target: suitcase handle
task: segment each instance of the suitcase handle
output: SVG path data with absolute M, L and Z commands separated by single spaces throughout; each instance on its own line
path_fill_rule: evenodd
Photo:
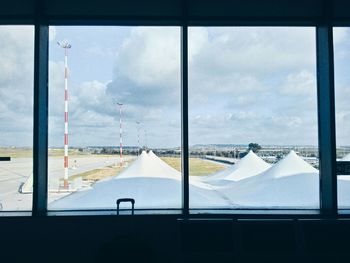
M 117 199 L 116 203 L 117 205 L 117 215 L 119 215 L 119 211 L 120 203 L 125 202 L 130 202 L 132 206 L 132 215 L 134 215 L 134 208 L 135 200 L 132 198 L 119 198 L 121 199 Z

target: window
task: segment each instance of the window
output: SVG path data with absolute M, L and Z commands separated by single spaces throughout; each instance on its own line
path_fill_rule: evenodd
M 147 27 L 79 26 L 75 27 L 54 26 L 50 28 L 49 59 L 49 178 L 49 209 L 54 210 L 105 209 L 115 209 L 117 198 L 134 198 L 136 209 L 158 209 L 181 208 L 181 154 L 180 65 L 180 27 Z
M 335 197 L 338 193 L 339 208 L 350 208 L 348 174 L 334 174 L 334 152 L 329 149 L 337 149 L 337 161 L 347 165 L 346 156 L 350 151 L 347 142 L 347 42 L 348 28 L 334 28 L 334 42 L 329 33 L 338 22 L 347 23 L 348 17 L 335 8 L 333 17 L 328 20 L 324 5 L 308 8 L 312 3 L 283 3 L 279 6 L 266 5 L 253 15 L 249 3 L 204 4 L 192 3 L 189 7 L 176 2 L 172 7 L 147 4 L 147 8 L 135 9 L 133 4 L 126 2 L 117 6 L 91 3 L 87 9 L 81 9 L 80 1 L 68 5 L 47 2 L 45 6 L 35 5 L 25 14 L 9 5 L 2 12 L 1 90 L 2 108 L 0 121 L 2 129 L 0 195 L 0 209 L 6 211 L 33 210 L 33 215 L 45 215 L 47 210 L 92 210 L 115 209 L 117 198 L 130 197 L 136 199 L 136 209 L 161 209 L 160 213 L 182 209 L 183 215 L 210 209 L 214 212 L 240 213 L 245 209 L 257 214 L 257 209 L 293 209 L 284 213 L 310 213 L 309 208 L 321 213 L 336 213 Z M 332 91 L 333 67 L 331 43 L 335 47 L 336 117 L 332 112 L 333 100 Z M 335 116 L 337 144 L 332 136 Z M 332 183 L 338 178 L 338 190 Z M 14 215 L 31 213 L 0 213 Z
M 335 99 L 336 121 L 336 136 L 337 150 L 336 152 L 338 161 L 350 161 L 350 142 L 349 138 L 350 130 L 349 120 L 350 116 L 350 109 L 348 99 L 350 92 L 350 80 L 348 72 L 348 66 L 350 55 L 349 49 L 350 37 L 350 33 L 349 28 L 334 28 L 334 54 L 335 76 Z M 344 175 L 340 175 L 337 177 L 338 185 L 338 204 L 339 208 L 350 208 L 350 176 Z
M 1 158 L 0 167 L 0 210 L 7 211 L 31 210 L 32 206 L 33 158 L 32 152 L 33 148 L 33 77 L 34 45 L 34 30 L 33 26 L 0 26 L 0 40 L 2 47 L 0 51 L 0 98 L 1 102 L 0 119 L 0 153 Z
M 315 36 L 315 28 L 273 27 L 191 27 L 189 31 L 189 117 L 190 165 L 190 208 L 319 208 L 319 183 L 318 160 L 316 61 Z

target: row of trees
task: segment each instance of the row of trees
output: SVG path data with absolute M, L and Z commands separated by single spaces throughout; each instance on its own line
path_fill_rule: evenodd
M 230 150 L 222 150 L 218 149 L 212 150 L 190 150 L 190 155 L 193 156 L 214 155 L 216 156 L 232 158 L 241 158 L 247 154 L 251 150 L 256 153 L 262 148 L 258 143 L 249 143 L 247 150 L 241 150 L 236 149 Z M 100 147 L 102 148 L 91 149 L 91 153 L 95 154 L 99 154 L 116 155 L 120 153 L 119 148 L 111 147 Z M 173 149 L 154 149 L 155 154 L 162 156 L 180 156 L 180 151 Z M 125 147 L 123 150 L 123 154 L 128 155 L 136 155 L 140 154 L 143 150 L 147 150 L 146 148 L 138 149 Z M 79 149 L 79 151 L 83 151 L 83 149 Z

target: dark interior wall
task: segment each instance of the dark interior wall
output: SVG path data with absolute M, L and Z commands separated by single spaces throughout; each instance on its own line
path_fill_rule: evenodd
M 203 219 L 181 220 L 174 216 L 137 216 L 133 217 L 97 216 L 50 216 L 48 217 L 0 217 L 0 262 L 132 262 L 132 258 L 139 262 L 272 262 L 334 262 L 338 261 L 350 262 L 350 220 L 339 220 L 263 220 Z M 109 21 L 113 23 L 142 23 L 146 21 L 153 21 L 160 24 L 188 22 L 192 24 L 225 22 L 261 24 L 278 23 L 309 23 L 314 24 L 328 20 L 332 23 L 348 23 L 350 19 L 350 1 L 342 0 L 327 1 L 311 0 L 220 0 L 213 1 L 197 0 L 184 1 L 178 0 L 134 0 L 124 1 L 102 0 L 14 0 L 2 1 L 0 11 L 0 23 L 33 23 L 39 18 L 46 22 L 68 23 L 73 22 L 85 24 Z
M 46 217 L 36 218 L 32 217 L 12 218 L 0 218 L 0 262 L 7 262 L 123 262 L 151 262 L 159 258 L 166 259 L 158 262 L 172 262 L 166 260 L 176 258 L 178 239 L 176 224 L 176 220 L 163 217 L 146 218 L 142 216 L 138 217 L 77 216 L 73 217 L 59 216 L 61 217 Z M 139 261 L 140 257 L 144 260 Z
M 30 218 L 0 218 L 1 233 L 0 238 L 0 254 L 1 262 L 151 262 L 349 262 L 350 258 L 350 220 L 262 220 L 242 219 L 238 220 L 228 219 L 196 219 L 186 220 L 178 219 L 174 216 L 140 216 L 130 217 L 122 216 L 118 217 L 112 216 L 68 216 L 54 217 Z
M 121 22 L 134 23 L 136 18 L 139 22 L 146 21 L 153 21 L 158 20 L 158 23 L 180 23 L 183 18 L 194 24 L 199 21 L 204 22 L 227 21 L 251 23 L 269 23 L 278 21 L 308 23 L 316 23 L 323 20 L 327 16 L 331 17 L 332 21 L 337 22 L 350 21 L 350 2 L 346 0 L 227 0 L 169 0 L 165 1 L 161 0 L 130 0 L 126 1 L 116 0 L 76 0 L 72 1 L 66 0 L 14 0 L 12 1 L 2 1 L 0 11 L 0 19 L 7 20 L 15 19 L 20 17 L 30 22 L 39 17 L 34 14 L 40 14 L 40 18 L 46 19 L 52 22 L 74 20 L 79 21 L 79 23 L 89 23 L 86 18 L 95 19 L 95 24 L 104 19 L 110 22 L 118 20 Z

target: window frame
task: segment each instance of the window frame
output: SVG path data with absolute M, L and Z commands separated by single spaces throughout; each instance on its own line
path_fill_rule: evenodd
M 33 195 L 32 216 L 69 215 L 83 215 L 85 211 L 64 211 L 56 212 L 47 210 L 48 143 L 48 51 L 49 25 L 86 25 L 121 26 L 125 25 L 136 26 L 179 26 L 181 30 L 181 127 L 182 177 L 182 208 L 179 214 L 183 217 L 194 217 L 202 215 L 191 214 L 189 203 L 189 163 L 188 98 L 188 27 L 194 26 L 313 26 L 316 30 L 317 103 L 320 174 L 320 210 L 298 210 L 294 209 L 278 210 L 269 209 L 259 210 L 249 210 L 230 209 L 229 212 L 220 210 L 216 211 L 210 210 L 212 217 L 262 217 L 277 216 L 290 218 L 301 217 L 349 217 L 350 213 L 338 210 L 337 193 L 335 121 L 334 71 L 333 26 L 350 26 L 350 17 L 332 17 L 333 8 L 330 0 L 319 4 L 324 12 L 321 16 L 314 16 L 310 10 L 310 16 L 288 16 L 276 17 L 271 14 L 265 17 L 250 15 L 240 17 L 228 16 L 215 17 L 188 15 L 196 1 L 179 1 L 181 5 L 181 15 L 164 17 L 156 16 L 124 15 L 109 16 L 83 15 L 49 15 L 45 13 L 44 0 L 36 0 L 35 15 L 0 15 L 0 25 L 34 25 L 34 108 L 33 117 L 34 121 L 33 140 Z M 25 216 L 29 213 L 3 211 L 0 216 L 14 215 Z M 105 214 L 102 210 L 92 210 L 88 213 Z M 163 209 L 160 214 L 171 214 L 170 209 Z

